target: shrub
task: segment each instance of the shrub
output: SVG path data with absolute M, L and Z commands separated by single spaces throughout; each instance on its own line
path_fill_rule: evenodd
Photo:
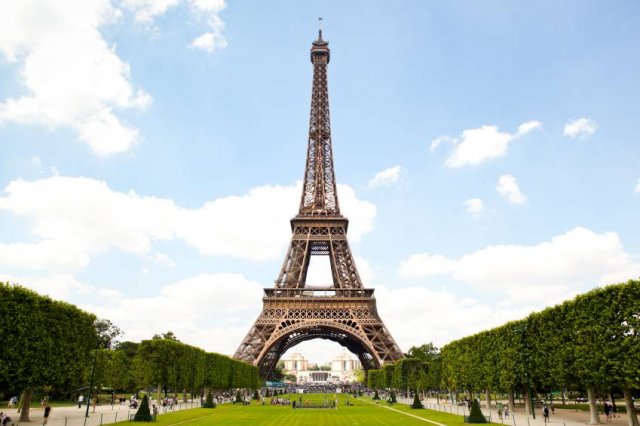
M 474 400 L 472 403 L 470 413 L 467 420 L 468 423 L 486 423 L 487 421 L 485 417 L 482 413 L 479 404 L 477 400 Z
M 134 422 L 151 422 L 153 419 L 149 409 L 149 404 L 147 395 L 144 395 L 139 408 L 134 417 Z
M 417 390 L 414 394 L 414 400 L 411 406 L 412 409 L 422 409 L 424 408 L 419 398 Z
M 211 391 L 209 391 L 206 396 L 206 398 L 204 404 L 203 403 L 202 408 L 216 408 L 216 405 L 213 400 L 213 396 Z

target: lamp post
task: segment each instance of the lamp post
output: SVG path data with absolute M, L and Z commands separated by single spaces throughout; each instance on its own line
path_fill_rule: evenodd
M 94 379 L 95 370 L 97 362 L 97 358 L 99 343 L 96 346 L 93 365 L 92 367 L 92 371 L 90 381 L 89 390 L 89 394 L 86 405 L 86 409 L 85 418 L 90 416 L 89 415 L 89 408 L 92 398 Z M 85 422 L 86 424 L 86 419 Z
M 531 390 L 530 380 L 528 347 L 526 343 L 526 337 L 527 325 L 520 327 L 515 327 L 514 330 L 520 334 L 521 338 L 521 344 L 523 349 L 523 353 L 525 374 L 525 379 L 526 383 L 528 404 L 530 408 L 531 414 L 533 419 L 535 419 L 535 410 L 533 404 L 533 400 Z

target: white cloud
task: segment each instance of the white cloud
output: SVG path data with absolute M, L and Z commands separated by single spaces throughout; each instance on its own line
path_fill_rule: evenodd
M 176 266 L 176 262 L 167 255 L 163 253 L 156 253 L 150 256 L 149 255 L 149 260 L 160 265 L 172 268 Z
M 87 294 L 92 288 L 78 281 L 76 277 L 68 273 L 53 273 L 44 277 L 17 276 L 0 273 L 0 282 L 4 282 L 15 283 L 33 290 L 41 294 L 47 295 L 56 300 L 64 300 L 74 293 Z
M 116 21 L 121 13 L 106 0 L 82 0 L 53 2 L 43 2 L 35 0 L 26 0 L 14 2 L 2 2 L 0 6 L 0 51 L 8 61 L 19 63 L 20 69 L 19 76 L 26 93 L 16 98 L 8 98 L 0 103 L 0 119 L 25 124 L 40 124 L 51 128 L 66 127 L 71 129 L 98 154 L 107 155 L 127 150 L 139 141 L 138 130 L 127 125 L 116 115 L 115 110 L 135 108 L 142 109 L 150 102 L 151 97 L 141 89 L 134 88 L 131 82 L 130 67 L 117 56 L 114 46 L 109 46 L 100 33 L 101 28 Z
M 453 144 L 457 143 L 457 139 L 444 135 L 442 135 L 431 141 L 430 148 L 431 152 L 434 152 L 438 147 L 444 143 L 448 143 Z
M 130 66 L 117 55 L 115 45 L 109 45 L 100 32 L 119 20 L 123 12 L 108 0 L 76 0 L 54 1 L 22 0 L 0 2 L 0 53 L 10 62 L 19 64 L 19 81 L 26 91 L 23 95 L 0 100 L 0 121 L 70 129 L 98 155 L 109 155 L 127 151 L 141 140 L 139 131 L 124 121 L 121 115 L 125 109 L 144 109 L 151 101 L 151 96 L 141 88 L 136 88 L 132 83 Z M 188 4 L 193 14 L 204 21 L 208 31 L 194 40 L 192 45 L 210 52 L 225 47 L 227 42 L 223 35 L 224 23 L 218 15 L 225 7 L 225 0 L 183 0 L 183 4 Z M 132 12 L 137 22 L 151 25 L 154 19 L 179 4 L 181 0 L 118 0 L 117 4 Z
M 527 200 L 526 196 L 522 193 L 517 182 L 516 178 L 511 175 L 503 175 L 499 177 L 498 184 L 495 189 L 510 202 L 508 203 L 517 204 L 525 204 Z
M 372 178 L 369 180 L 368 185 L 369 188 L 374 188 L 382 186 L 387 186 L 400 181 L 405 172 L 404 168 L 400 165 L 396 165 L 388 168 L 378 173 Z
M 181 0 L 119 0 L 122 5 L 133 12 L 136 21 L 150 25 L 156 17 L 163 15 L 169 9 L 179 4 Z
M 580 118 L 567 122 L 564 128 L 564 135 L 570 137 L 570 138 L 585 137 L 592 134 L 597 130 L 598 126 L 596 122 L 590 119 L 586 118 Z
M 516 137 L 525 135 L 536 129 L 542 129 L 542 123 L 536 120 L 532 120 L 521 124 L 518 128 L 516 133 Z
M 547 305 L 571 296 L 577 292 L 589 289 L 596 285 L 606 285 L 640 276 L 640 264 L 633 261 L 630 255 L 626 253 L 617 234 L 612 232 L 599 234 L 581 227 L 577 227 L 567 232 L 536 245 L 503 245 L 491 246 L 455 259 L 427 254 L 415 254 L 402 263 L 399 272 L 403 278 L 429 277 L 438 274 L 449 274 L 455 279 L 481 290 L 493 290 L 518 303 L 526 302 L 530 298 L 543 298 Z
M 30 182 L 19 180 L 13 181 L 6 187 L 4 196 L 0 197 L 0 211 L 4 210 L 33 223 L 32 233 L 36 242 L 20 243 L 0 243 L 0 265 L 16 267 L 67 271 L 79 269 L 87 265 L 92 255 L 111 249 L 142 255 L 151 252 L 155 241 L 180 239 L 207 255 L 226 255 L 255 260 L 274 260 L 280 257 L 290 237 L 288 220 L 298 207 L 301 184 L 286 186 L 263 186 L 251 189 L 246 195 L 224 197 L 205 203 L 201 208 L 189 209 L 178 207 L 172 200 L 140 196 L 133 192 L 125 193 L 113 191 L 103 182 L 88 178 L 50 177 Z M 359 199 L 349 186 L 339 184 L 338 189 L 344 214 L 351 217 L 350 239 L 355 242 L 371 230 L 376 213 L 375 205 Z
M 197 48 L 210 52 L 224 48 L 228 45 L 223 33 L 224 29 L 224 23 L 219 15 L 226 7 L 226 0 L 119 0 L 122 5 L 133 13 L 136 21 L 152 28 L 155 18 L 164 14 L 170 9 L 178 6 L 181 4 L 188 4 L 194 16 L 204 21 L 209 30 L 194 39 L 189 45 L 190 47 Z
M 201 35 L 193 40 L 189 46 L 202 49 L 210 53 L 215 50 L 225 48 L 228 44 L 226 39 L 223 34 L 224 27 L 224 23 L 218 15 L 226 6 L 225 0 L 190 0 L 189 2 L 193 10 L 199 15 L 203 16 L 210 30 Z
M 463 202 L 463 204 L 466 208 L 467 212 L 473 215 L 478 215 L 484 211 L 484 206 L 483 201 L 479 198 L 472 198 Z
M 638 182 L 634 190 L 634 192 L 639 193 L 640 193 L 640 179 L 639 177 Z
M 515 134 L 499 131 L 497 126 L 493 125 L 484 125 L 479 128 L 464 130 L 458 139 L 451 138 L 447 136 L 442 136 L 431 142 L 431 150 L 434 151 L 442 142 L 451 142 L 454 146 L 453 150 L 445 162 L 446 166 L 454 168 L 471 165 L 477 165 L 489 160 L 506 155 L 508 145 L 515 139 L 525 135 L 536 129 L 543 127 L 539 121 L 529 121 L 521 124 Z
M 247 279 L 240 274 L 226 273 L 200 274 L 162 287 L 158 294 L 141 297 L 127 297 L 102 301 L 88 305 L 81 305 L 82 308 L 95 313 L 102 318 L 108 318 L 126 332 L 125 338 L 136 341 L 150 338 L 156 333 L 161 333 L 170 330 L 183 342 L 216 352 L 232 355 L 249 329 L 252 321 L 260 314 L 263 285 Z M 171 318 L 168 322 L 158 318 L 160 312 L 163 318 Z M 142 322 L 140 318 L 151 318 L 156 320 Z
M 433 276 L 447 274 L 451 273 L 456 267 L 456 261 L 453 260 L 441 255 L 432 255 L 428 253 L 413 254 L 406 260 L 402 262 L 399 273 L 402 278 L 423 277 Z
M 356 255 L 354 255 L 354 259 L 362 282 L 365 287 L 371 287 L 374 282 L 375 278 L 375 274 L 372 267 L 367 259 Z
M 432 342 L 437 346 L 441 346 L 453 340 L 490 328 L 498 326 L 508 321 L 518 319 L 523 317 L 534 309 L 530 307 L 513 307 L 501 304 L 485 304 L 466 297 L 460 297 L 450 291 L 442 290 L 433 290 L 421 287 L 389 288 L 380 286 L 376 288 L 376 297 L 381 318 L 403 351 L 407 351 L 411 346 L 420 345 L 426 342 Z

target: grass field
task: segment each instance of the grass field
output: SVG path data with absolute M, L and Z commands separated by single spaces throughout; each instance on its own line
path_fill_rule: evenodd
M 293 409 L 289 406 L 256 405 L 254 400 L 250 406 L 225 404 L 213 409 L 199 409 L 187 410 L 159 416 L 154 426 L 171 426 L 175 425 L 194 426 L 217 425 L 253 425 L 296 426 L 335 426 L 342 425 L 357 426 L 394 425 L 429 425 L 464 426 L 462 416 L 455 415 L 429 410 L 413 410 L 407 406 L 396 404 L 390 406 L 385 402 L 376 403 L 367 398 L 355 398 L 349 397 L 350 406 L 346 405 L 347 395 L 338 395 L 338 409 Z M 303 401 L 323 401 L 326 395 L 303 395 Z M 330 400 L 334 399 L 334 395 L 329 395 Z M 139 422 L 134 425 L 139 426 Z

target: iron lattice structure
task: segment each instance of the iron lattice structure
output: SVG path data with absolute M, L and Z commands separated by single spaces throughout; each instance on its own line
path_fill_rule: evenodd
M 318 39 L 312 43 L 311 56 L 314 72 L 306 166 L 299 212 L 291 221 L 292 239 L 274 288 L 265 289 L 262 311 L 235 353 L 235 358 L 258 365 L 262 377 L 268 377 L 280 357 L 290 348 L 306 340 L 322 338 L 337 342 L 357 355 L 365 369 L 378 368 L 385 363 L 394 362 L 404 356 L 378 314 L 373 289 L 364 289 L 347 240 L 348 219 L 340 214 L 333 161 L 327 80 L 327 68 L 330 57 L 328 42 L 324 41 L 320 29 Z M 333 282 L 331 286 L 313 288 L 305 285 L 311 256 L 329 256 Z

